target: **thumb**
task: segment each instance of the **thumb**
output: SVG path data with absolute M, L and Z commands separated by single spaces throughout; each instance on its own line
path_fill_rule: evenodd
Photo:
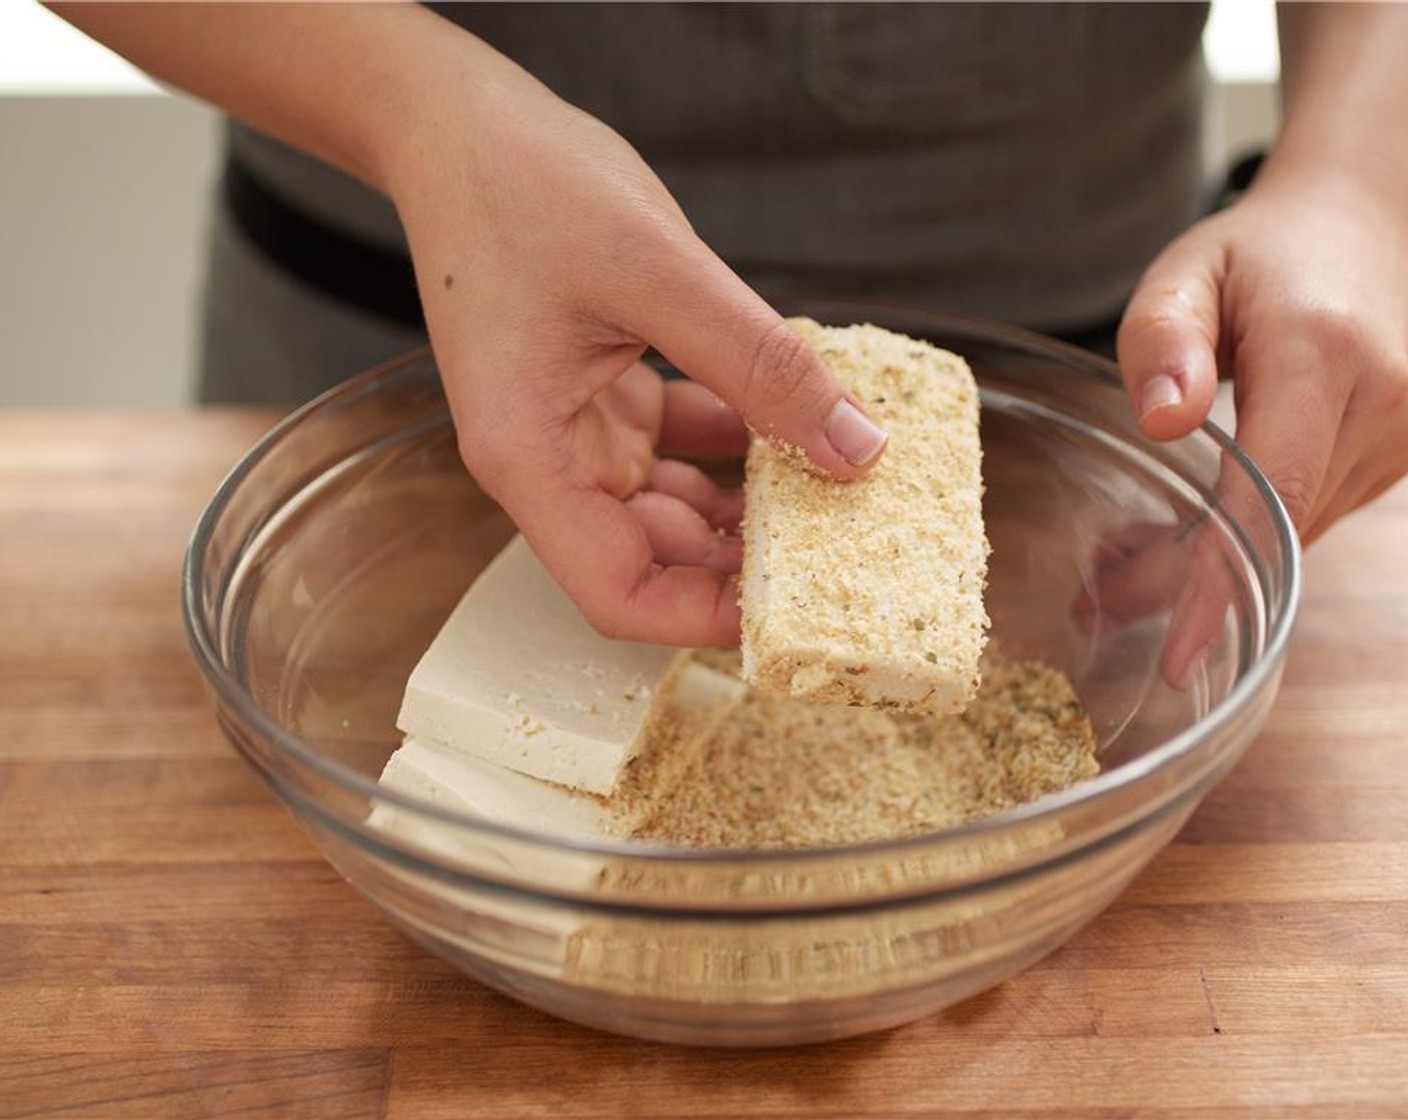
M 872 467 L 884 449 L 887 437 L 802 337 L 700 241 L 680 254 L 666 282 L 656 283 L 631 315 L 633 330 L 680 369 L 738 411 L 754 430 L 772 440 L 800 448 L 819 469 L 837 478 L 854 478 Z
M 1196 240 L 1176 242 L 1162 253 L 1143 275 L 1121 321 L 1117 339 L 1118 364 L 1141 429 L 1152 438 L 1168 441 L 1188 434 L 1206 419 L 1216 392 L 1222 268 Z

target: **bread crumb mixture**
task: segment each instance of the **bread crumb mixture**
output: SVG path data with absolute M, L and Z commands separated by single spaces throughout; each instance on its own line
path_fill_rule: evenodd
M 656 735 L 613 800 L 613 812 L 632 838 L 691 847 L 722 849 L 794 848 L 878 841 L 945 829 L 1057 792 L 1098 773 L 1093 728 L 1068 679 L 1056 669 L 1034 661 L 1005 661 L 989 656 L 976 700 L 960 714 L 932 718 L 814 702 L 753 690 L 700 741 Z M 710 651 L 694 655 L 709 666 L 737 674 L 737 655 Z M 670 775 L 669 789 L 654 789 L 653 774 Z

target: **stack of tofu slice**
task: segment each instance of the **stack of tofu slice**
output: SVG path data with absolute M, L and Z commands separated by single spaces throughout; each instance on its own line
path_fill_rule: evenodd
M 665 647 L 606 639 L 595 633 L 519 536 L 487 566 L 459 603 L 411 675 L 396 726 L 407 736 L 380 776 L 384 786 L 463 814 L 545 834 L 605 837 L 629 835 L 652 802 L 614 797 L 631 763 L 644 752 L 665 748 L 659 737 L 671 736 L 672 776 L 684 773 L 691 743 L 702 743 L 711 729 L 741 698 L 745 687 L 734 678 L 691 660 L 687 653 Z M 384 804 L 373 815 L 371 823 L 404 833 L 409 815 Z

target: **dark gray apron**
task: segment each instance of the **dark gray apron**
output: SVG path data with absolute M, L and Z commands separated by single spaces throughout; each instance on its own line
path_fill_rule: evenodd
M 1056 333 L 1083 333 L 1114 321 L 1144 265 L 1199 214 L 1207 190 L 1202 157 L 1202 4 L 830 4 L 534 4 L 436 6 L 524 66 L 565 98 L 609 123 L 631 141 L 666 183 L 705 240 L 759 290 L 887 299 L 985 315 Z M 338 286 L 355 268 L 318 269 L 324 235 L 397 285 L 408 282 L 401 231 L 389 201 L 259 133 L 232 124 L 229 157 L 254 199 L 248 208 L 222 194 L 213 228 L 201 374 L 203 399 L 297 401 L 424 339 L 420 325 L 399 312 L 414 296 L 384 304 Z M 285 219 L 265 222 L 259 203 Z

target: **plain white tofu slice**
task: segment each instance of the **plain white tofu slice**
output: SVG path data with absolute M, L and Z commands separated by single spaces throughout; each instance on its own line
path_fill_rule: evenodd
M 419 797 L 440 807 L 528 830 L 553 834 L 569 833 L 604 836 L 610 816 L 604 799 L 539 780 L 439 744 L 411 737 L 390 758 L 380 778 L 382 785 Z
M 410 676 L 396 726 L 414 739 L 429 740 L 525 775 L 593 793 L 609 795 L 639 744 L 655 699 L 687 655 L 666 647 L 607 639 L 595 632 L 519 535 L 494 559 L 469 589 Z
M 380 778 L 381 785 L 451 811 L 548 833 L 581 832 L 596 836 L 630 831 L 631 821 L 613 817 L 605 800 L 543 782 L 435 743 L 409 739 L 389 758 Z M 578 851 L 565 861 L 559 853 L 468 830 L 385 801 L 376 802 L 366 823 L 388 836 L 459 862 L 519 874 L 549 876 L 562 889 L 591 890 L 608 870 L 607 859 Z M 447 905 L 508 922 L 543 939 L 537 950 L 547 959 L 566 960 L 570 942 L 587 920 L 580 911 L 524 903 L 512 897 L 475 892 L 471 895 L 458 886 L 408 870 L 399 872 L 421 889 L 442 897 Z M 746 687 L 736 678 L 689 661 L 666 693 L 664 734 L 685 734 L 697 749 L 742 698 Z M 424 929 L 423 919 L 413 910 L 397 914 L 410 927 Z M 444 930 L 424 930 L 440 938 Z
M 598 838 L 629 832 L 638 823 L 602 798 L 532 778 L 433 741 L 409 737 L 388 761 L 381 775 L 380 784 L 447 809 L 531 831 L 552 834 L 578 834 Z M 685 736 L 691 741 L 677 745 L 682 757 L 687 757 L 742 698 L 746 688 L 738 679 L 696 663 L 687 663 L 662 699 L 668 725 L 660 734 Z M 381 806 L 373 813 L 373 823 L 386 825 L 388 806 Z

